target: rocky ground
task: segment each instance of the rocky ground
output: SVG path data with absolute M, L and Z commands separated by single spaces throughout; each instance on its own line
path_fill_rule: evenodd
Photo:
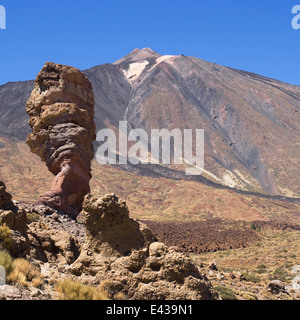
M 156 236 L 160 239 L 191 256 L 198 265 L 207 272 L 208 278 L 225 299 L 252 300 L 300 300 L 300 270 L 299 263 L 300 249 L 298 245 L 300 238 L 300 225 L 291 225 L 284 223 L 259 221 L 250 223 L 231 221 L 223 221 L 219 219 L 212 219 L 205 222 L 185 223 L 181 224 L 167 223 L 147 222 Z
M 3 183 L 0 187 L 0 263 L 10 269 L 5 286 L 0 286 L 0 300 L 27 300 L 74 299 L 79 297 L 86 299 L 218 299 L 217 291 L 221 299 L 256 300 L 300 300 L 300 249 L 298 245 L 300 238 L 300 226 L 283 223 L 258 221 L 251 223 L 213 219 L 191 223 L 162 223 L 147 221 L 143 223 L 130 217 L 126 203 L 112 194 L 101 198 L 88 196 L 82 212 L 76 221 L 64 214 L 47 206 L 13 202 Z M 8 250 L 13 261 L 4 260 Z
M 296 265 L 288 269 L 288 271 L 282 271 L 282 269 L 277 269 L 276 273 L 269 274 L 264 264 L 258 265 L 257 270 L 229 271 L 232 269 L 223 269 L 221 266 L 219 270 L 215 263 L 212 262 L 208 264 L 201 264 L 205 269 L 209 269 L 208 274 L 208 278 L 212 283 L 214 287 L 220 294 L 223 299 L 228 300 L 300 300 L 300 266 Z
M 88 195 L 85 200 L 83 213 L 84 223 L 78 222 L 59 212 L 44 205 L 31 205 L 19 203 L 9 203 L 9 195 L 6 204 L 0 211 L 0 242 L 1 246 L 0 258 L 7 271 L 6 285 L 1 287 L 0 294 L 0 299 L 9 300 L 90 299 L 112 299 L 155 300 L 159 299 L 182 300 L 214 300 L 220 298 L 205 275 L 192 259 L 158 241 L 147 226 L 131 218 L 125 202 L 119 199 L 114 195 L 107 195 L 101 198 Z
M 16 261 L 20 260 L 30 262 L 26 269 L 21 267 L 21 271 L 16 271 L 21 274 L 14 279 L 7 275 L 6 286 L 0 286 L 0 300 L 52 300 L 58 298 L 58 293 L 55 288 L 60 281 L 69 278 L 67 269 L 68 265 L 78 257 L 81 243 L 85 241 L 85 233 L 83 224 L 78 223 L 73 220 L 67 215 L 43 205 L 32 205 L 14 202 L 18 209 L 18 215 L 23 217 L 21 225 L 26 229 L 26 233 L 16 229 L 20 229 L 14 222 L 9 225 L 8 220 L 12 221 L 14 212 L 9 210 L 0 210 L 0 217 L 1 225 L 8 225 L 11 229 L 11 233 L 13 242 L 13 246 L 9 248 L 3 248 L 3 243 L 0 244 L 0 251 L 4 249 L 10 253 L 13 259 L 12 264 Z
M 299 230 L 269 228 L 262 228 L 260 232 L 261 236 L 260 241 L 245 248 L 234 249 L 215 252 L 210 252 L 193 255 L 194 259 L 205 268 L 209 268 L 208 277 L 211 281 L 214 287 L 221 286 L 220 290 L 230 289 L 237 299 L 266 300 L 300 300 L 300 272 L 299 261 L 300 250 L 299 248 L 300 234 Z
M 187 253 L 197 253 L 210 252 L 229 249 L 246 247 L 260 240 L 260 235 L 251 228 L 251 223 L 232 221 L 228 221 L 216 218 L 203 221 L 198 221 L 182 223 L 169 222 L 163 223 L 151 221 L 144 221 L 161 241 L 169 245 L 178 247 L 180 251 Z
M 300 288 L 299 281 L 300 277 L 299 256 L 300 252 L 296 245 L 300 239 L 300 231 L 296 228 L 287 230 L 287 226 L 269 225 L 257 225 L 255 231 L 253 225 L 236 224 L 230 226 L 240 231 L 236 233 L 242 237 L 228 237 L 232 231 L 229 225 L 222 225 L 222 220 L 213 220 L 206 223 L 187 224 L 160 224 L 148 221 L 147 225 L 152 229 L 156 237 L 170 246 L 174 252 L 184 251 L 207 277 L 223 299 L 254 300 L 300 300 Z M 65 215 L 43 205 L 33 205 L 18 203 L 18 207 L 26 212 L 29 234 L 35 237 L 39 236 L 40 246 L 36 246 L 26 258 L 38 272 L 41 281 L 37 286 L 33 286 L 31 281 L 27 283 L 9 282 L 0 288 L 0 299 L 25 300 L 46 300 L 58 298 L 57 284 L 65 279 L 74 279 L 78 278 L 70 273 L 70 263 L 77 259 L 86 238 L 86 232 L 82 216 L 76 221 Z M 86 284 L 91 284 L 89 276 L 85 275 L 79 280 Z M 218 235 L 217 241 L 213 241 L 214 235 Z

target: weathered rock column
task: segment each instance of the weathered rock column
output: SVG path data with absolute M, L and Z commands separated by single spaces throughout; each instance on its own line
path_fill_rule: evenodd
M 48 193 L 40 197 L 41 203 L 62 211 L 75 219 L 81 210 L 84 196 L 90 192 L 89 182 L 91 178 L 91 162 L 94 156 L 94 152 L 92 143 L 96 139 L 94 117 L 94 97 L 91 83 L 85 75 L 76 68 L 47 62 L 37 76 L 34 88 L 27 102 L 26 110 L 30 117 L 29 124 L 32 129 L 32 133 L 28 135 L 27 142 L 32 152 L 40 156 L 42 161 L 46 162 L 48 168 L 55 176 Z

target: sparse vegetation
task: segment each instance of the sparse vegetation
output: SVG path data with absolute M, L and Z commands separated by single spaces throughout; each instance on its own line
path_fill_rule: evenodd
M 38 287 L 43 284 L 43 279 L 38 269 L 29 263 L 27 260 L 19 258 L 19 259 L 14 260 L 13 263 L 14 268 L 12 272 L 7 276 L 7 280 L 11 282 L 17 283 L 24 286 L 29 287 L 29 286 Z
M 256 270 L 254 271 L 259 274 L 266 273 L 267 271 L 267 266 L 265 264 L 262 264 L 258 265 Z
M 290 230 L 289 232 L 274 229 L 264 230 L 261 234 L 260 246 L 253 244 L 246 248 L 227 250 L 225 255 L 222 251 L 217 252 L 205 253 L 193 256 L 203 263 L 205 269 L 210 261 L 216 261 L 220 272 L 224 274 L 224 279 L 217 275 L 218 271 L 209 278 L 214 286 L 220 285 L 232 289 L 238 300 L 249 300 L 257 298 L 259 300 L 270 300 L 299 299 L 300 295 L 295 293 L 291 295 L 272 295 L 266 289 L 268 283 L 272 280 L 279 280 L 283 282 L 285 286 L 289 286 L 295 274 L 291 273 L 293 266 L 300 264 L 297 258 L 300 256 L 300 248 L 298 244 L 300 240 L 300 232 L 297 230 Z M 253 296 L 249 295 L 250 292 Z
M 270 279 L 274 279 L 278 280 L 283 281 L 283 282 L 287 280 L 288 274 L 288 273 L 284 268 L 280 267 L 276 269 L 270 277 Z
M 10 249 L 12 245 L 12 239 L 11 230 L 4 224 L 2 225 L 0 225 L 0 248 L 2 247 L 3 249 L 10 250 Z
M 241 292 L 240 295 L 241 295 L 243 299 L 248 300 L 258 300 L 257 296 L 254 294 L 250 292 Z
M 245 280 L 246 281 L 254 283 L 259 283 L 261 281 L 259 277 L 254 275 L 254 274 L 248 272 L 244 272 L 246 273 L 243 273 L 243 276 Z
M 56 286 L 55 290 L 57 294 L 57 300 L 107 300 L 107 297 L 104 291 L 103 292 L 100 288 L 96 288 L 92 286 L 85 285 L 79 282 L 76 282 L 72 280 L 68 279 L 61 281 L 59 281 Z
M 11 256 L 7 251 L 1 250 L 0 253 L 0 265 L 4 267 L 7 275 L 11 273 L 13 270 L 14 269 L 13 260 Z
M 34 212 L 30 213 L 27 213 L 27 220 L 30 222 L 35 222 L 40 220 L 40 215 Z
M 261 227 L 259 226 L 257 227 L 253 222 L 250 227 L 252 230 L 260 232 L 261 231 Z
M 233 291 L 229 288 L 222 286 L 215 286 L 214 289 L 218 292 L 222 299 L 223 300 L 237 300 L 237 298 Z

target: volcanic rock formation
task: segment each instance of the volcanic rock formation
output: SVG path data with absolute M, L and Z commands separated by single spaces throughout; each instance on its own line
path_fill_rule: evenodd
M 4 182 L 2 181 L 0 181 L 0 209 L 6 209 L 10 208 L 14 205 L 12 201 L 12 195 L 6 191 L 6 187 Z
M 65 213 L 75 219 L 81 210 L 84 197 L 90 191 L 89 182 L 91 178 L 91 161 L 94 156 L 92 143 L 95 139 L 94 108 L 94 98 L 92 86 L 87 77 L 76 68 L 47 62 L 36 78 L 34 88 L 25 108 L 30 118 L 29 123 L 33 131 L 28 135 L 27 142 L 32 152 L 38 154 L 46 164 L 50 172 L 56 176 L 52 183 L 49 191 L 39 199 L 42 203 Z
M 102 198 L 98 198 L 92 195 L 87 195 L 83 204 L 83 212 L 85 216 L 86 240 L 83 246 L 79 257 L 71 266 L 72 273 L 78 276 L 82 276 L 86 280 L 90 277 L 92 282 L 105 283 L 105 287 L 113 300 L 116 294 L 123 294 L 126 298 L 135 300 L 148 299 L 193 299 L 218 299 L 217 295 L 212 288 L 210 283 L 189 258 L 157 241 L 147 226 L 130 218 L 128 208 L 125 202 L 119 199 L 114 195 L 107 195 Z
M 6 250 L 15 258 L 25 258 L 37 264 L 52 262 L 57 266 L 70 264 L 75 261 L 79 254 L 79 242 L 70 228 L 70 224 L 75 228 L 75 221 L 66 215 L 58 215 L 56 210 L 43 205 L 31 205 L 17 202 L 17 205 L 12 201 L 12 197 L 6 190 L 4 182 L 0 181 L 0 198 L 2 206 L 0 202 L 0 250 Z M 5 201 L 1 200 L 8 199 Z
M 13 256 L 22 256 L 28 253 L 29 246 L 28 245 L 28 239 L 26 231 L 26 213 L 23 209 L 16 206 L 12 200 L 12 195 L 6 191 L 6 187 L 4 182 L 0 180 L 0 228 L 3 230 L 0 230 L 0 249 L 9 250 Z

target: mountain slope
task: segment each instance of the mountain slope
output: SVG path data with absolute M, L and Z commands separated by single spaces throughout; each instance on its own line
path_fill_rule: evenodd
M 34 85 L 34 81 L 25 81 L 23 82 L 15 82 L 17 83 L 10 82 L 4 85 L 0 86 L 0 136 L 6 136 L 24 140 L 30 131 L 30 128 L 28 124 L 29 119 L 26 113 L 25 108 L 26 102 L 29 97 Z
M 300 157 L 299 139 L 300 131 L 299 111 L 300 105 L 300 92 L 299 88 L 253 74 L 219 66 L 194 58 L 179 56 L 166 56 L 142 60 L 133 51 L 132 56 L 118 64 L 125 74 L 130 66 L 135 65 L 136 70 L 140 66 L 138 77 L 131 75 L 128 79 L 132 86 L 132 97 L 126 117 L 135 128 L 158 128 L 204 128 L 206 141 L 205 167 L 207 175 L 218 182 L 248 190 L 258 190 L 264 193 L 294 195 L 299 194 L 299 183 L 295 179 Z
M 115 193 L 127 202 L 133 216 L 139 219 L 155 221 L 174 221 L 178 222 L 201 221 L 213 218 L 219 218 L 228 220 L 249 221 L 270 221 L 282 223 L 300 224 L 300 201 L 273 197 L 266 197 L 238 192 L 229 188 L 217 188 L 213 185 L 209 185 L 195 181 L 188 181 L 166 178 L 157 176 L 155 177 L 132 173 L 109 166 L 100 165 L 93 160 L 91 187 L 92 193 L 99 195 Z M 4 180 L 8 190 L 12 193 L 14 200 L 23 201 L 27 203 L 35 203 L 41 194 L 47 190 L 54 176 L 48 171 L 46 165 L 40 161 L 38 156 L 30 152 L 29 148 L 24 141 L 12 141 L 6 138 L 0 138 L 0 142 L 3 146 L 0 150 L 0 180 Z
M 162 56 L 148 48 L 136 49 L 128 55 L 114 63 L 97 66 L 85 71 L 93 85 L 95 95 L 96 125 L 98 130 L 105 127 L 117 128 L 119 120 L 127 120 L 132 128 L 142 128 L 147 130 L 165 128 L 170 129 L 201 128 L 205 129 L 205 169 L 203 175 L 214 182 L 243 190 L 258 192 L 273 195 L 283 195 L 293 197 L 300 197 L 300 185 L 297 176 L 300 162 L 300 110 L 300 88 L 254 74 L 217 65 L 195 58 L 180 56 Z M 24 140 L 30 130 L 26 123 L 28 119 L 25 110 L 25 102 L 30 93 L 33 82 L 18 82 L 0 86 L 0 135 Z M 164 176 L 171 175 L 167 168 L 159 167 L 160 173 Z M 125 169 L 134 172 L 137 168 L 128 165 Z M 173 167 L 171 168 L 183 171 L 183 167 Z

